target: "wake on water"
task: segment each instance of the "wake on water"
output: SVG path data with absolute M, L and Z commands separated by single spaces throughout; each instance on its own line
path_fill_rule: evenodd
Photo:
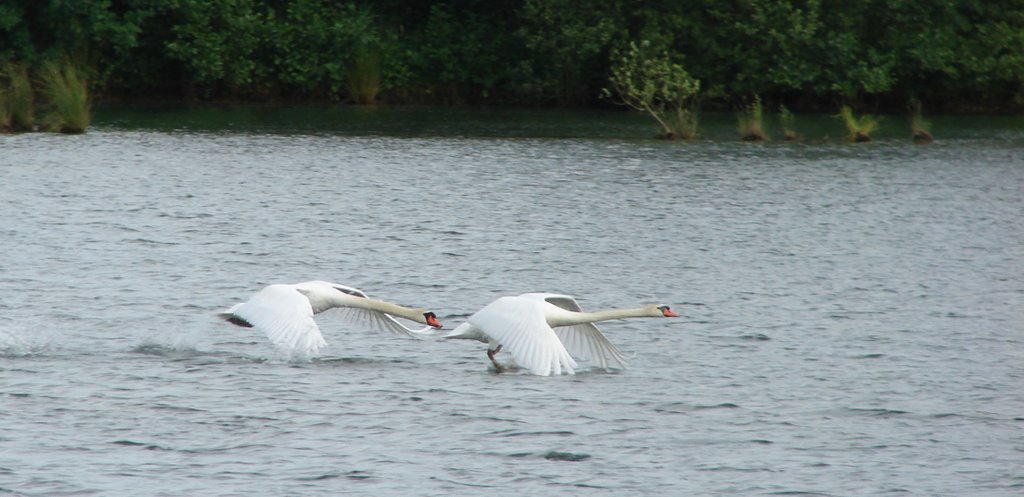
M 0 330 L 0 357 L 21 357 L 43 355 L 54 349 L 52 336 L 49 332 L 42 329 L 38 330 L 32 330 L 25 328 L 17 329 L 11 328 L 10 323 L 6 323 Z

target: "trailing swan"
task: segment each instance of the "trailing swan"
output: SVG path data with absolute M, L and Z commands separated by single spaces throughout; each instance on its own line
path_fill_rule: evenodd
M 317 355 L 322 347 L 327 345 L 313 316 L 330 309 L 338 308 L 342 317 L 352 325 L 408 336 L 420 336 L 432 328 L 439 329 L 443 327 L 434 313 L 421 309 L 409 308 L 385 301 L 369 299 L 364 292 L 351 287 L 322 281 L 311 281 L 297 284 L 272 284 L 257 292 L 246 302 L 237 304 L 218 314 L 222 318 L 234 324 L 245 327 L 254 327 L 264 331 L 271 342 L 290 357 L 308 358 Z M 428 326 L 422 329 L 411 329 L 398 322 L 394 316 L 403 318 Z

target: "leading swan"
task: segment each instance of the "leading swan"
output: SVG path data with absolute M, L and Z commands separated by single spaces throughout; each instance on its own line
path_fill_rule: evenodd
M 272 284 L 255 293 L 247 302 L 236 304 L 218 315 L 229 322 L 244 327 L 255 327 L 265 332 L 269 340 L 289 357 L 308 358 L 317 355 L 320 349 L 327 345 L 313 316 L 329 309 L 338 308 L 342 317 L 352 325 L 408 336 L 419 336 L 432 328 L 439 329 L 443 327 L 434 313 L 421 309 L 410 308 L 379 300 L 372 300 L 361 290 L 343 285 L 321 281 L 311 281 L 297 284 Z M 429 326 L 422 329 L 410 329 L 399 322 L 392 316 L 396 316 Z
M 495 354 L 503 349 L 508 351 L 517 363 L 536 375 L 573 374 L 577 364 L 573 357 L 590 358 L 606 369 L 611 365 L 624 369 L 627 359 L 600 331 L 593 323 L 608 320 L 639 317 L 679 317 L 667 305 L 653 304 L 637 308 L 584 312 L 572 296 L 548 293 L 527 293 L 516 296 L 501 297 L 469 317 L 467 321 L 441 337 L 451 339 L 474 339 L 488 344 L 488 356 L 499 372 L 503 369 L 494 358 Z

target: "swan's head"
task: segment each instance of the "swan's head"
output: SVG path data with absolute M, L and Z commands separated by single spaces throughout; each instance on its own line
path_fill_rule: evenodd
M 671 310 L 668 305 L 660 305 L 655 308 L 660 311 L 661 317 L 679 317 L 679 314 Z
M 426 324 L 436 329 L 440 329 L 444 327 L 438 320 L 434 312 L 423 312 L 424 319 Z

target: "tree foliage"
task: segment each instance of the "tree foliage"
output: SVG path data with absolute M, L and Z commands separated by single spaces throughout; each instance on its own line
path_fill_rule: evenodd
M 520 13 L 523 24 L 517 33 L 529 50 L 529 61 L 536 91 L 549 96 L 561 104 L 579 104 L 586 101 L 603 82 L 591 80 L 593 75 L 600 74 L 607 63 L 609 50 L 616 37 L 624 37 L 624 18 L 618 5 L 614 2 L 578 2 L 570 0 L 526 0 Z
M 0 63 L 15 62 L 38 68 L 46 61 L 70 56 L 96 91 L 110 95 L 155 95 L 196 98 L 304 98 L 355 99 L 355 93 L 376 90 L 388 101 L 496 103 L 504 102 L 573 105 L 593 105 L 613 74 L 615 48 L 646 40 L 685 64 L 686 71 L 701 82 L 702 100 L 733 106 L 758 94 L 771 106 L 835 106 L 835 102 L 899 109 L 914 98 L 937 110 L 947 106 L 1024 109 L 1024 4 L 1019 0 L 912 2 L 908 0 L 743 0 L 652 0 L 641 2 L 622 0 L 444 0 L 433 2 L 382 0 L 6 0 L 0 2 Z

